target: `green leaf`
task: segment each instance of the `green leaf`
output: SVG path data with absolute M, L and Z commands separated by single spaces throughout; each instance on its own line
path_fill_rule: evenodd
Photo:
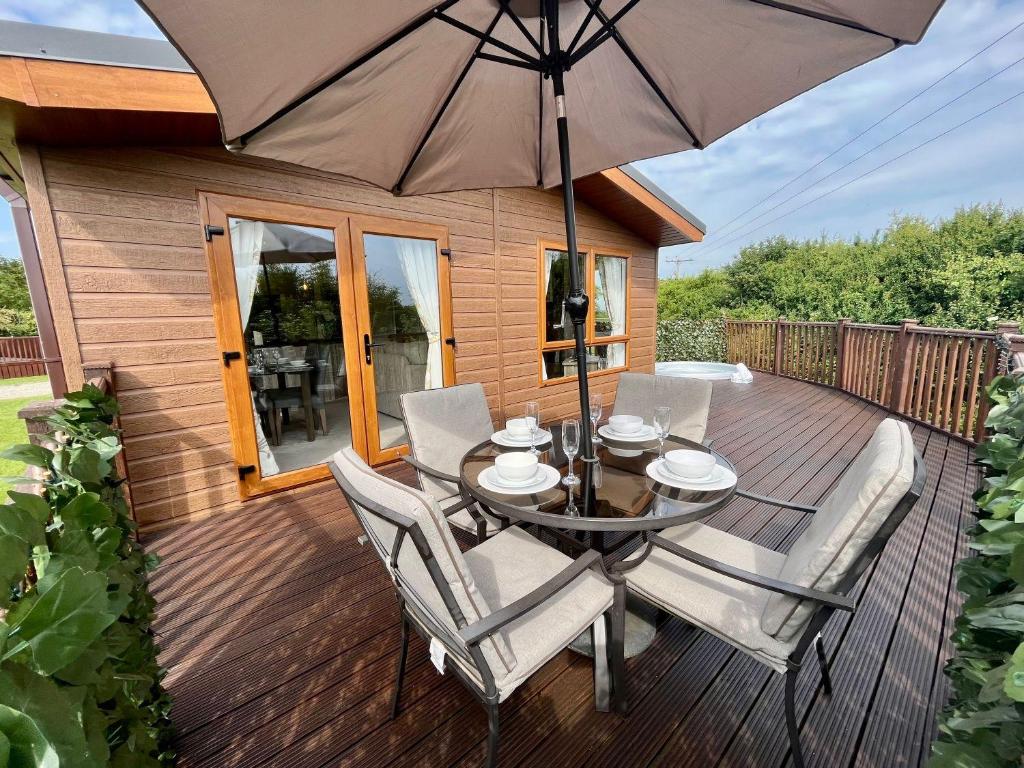
M 0 534 L 0 608 L 6 608 L 10 601 L 11 587 L 16 584 L 25 574 L 29 559 L 29 548 L 22 539 L 6 534 Z
M 1010 565 L 1008 571 L 1009 576 L 1020 585 L 1024 586 L 1024 541 L 1020 541 L 1014 548 L 1011 554 Z
M 43 524 L 36 520 L 28 511 L 12 504 L 0 506 L 0 532 L 20 539 L 29 545 L 41 544 L 45 542 L 45 532 Z
M 36 723 L 27 715 L 1 703 L 0 706 L 0 732 L 4 737 L 5 746 L 9 757 L 0 764 L 16 766 L 33 766 L 37 768 L 59 768 L 60 761 L 56 751 L 39 729 Z
M 10 648 L 5 658 L 27 652 L 29 665 L 40 674 L 49 675 L 73 662 L 101 633 L 117 619 L 117 614 L 111 613 L 107 596 L 107 578 L 99 572 L 86 572 L 79 568 L 65 570 L 45 593 L 18 603 L 7 619 L 11 629 L 8 643 Z
M 53 458 L 53 452 L 43 447 L 29 444 L 18 444 L 7 447 L 0 452 L 0 458 L 21 462 L 30 465 L 48 468 Z
M 63 525 L 83 529 L 89 529 L 113 522 L 113 513 L 110 507 L 101 500 L 99 494 L 92 492 L 83 492 L 78 495 L 67 504 L 60 508 L 58 514 Z
M 990 751 L 976 745 L 960 742 L 946 742 L 938 741 L 933 746 L 933 755 L 928 764 L 929 768 L 1005 768 L 1004 762 Z
M 1010 699 L 1020 702 L 1024 702 L 1024 641 L 1017 648 L 1012 656 L 1006 672 L 1003 687 L 1003 691 Z
M 10 490 L 7 495 L 13 500 L 16 506 L 26 511 L 41 524 L 46 524 L 49 520 L 51 513 L 49 505 L 41 496 L 31 493 L 26 493 Z
M 111 472 L 111 464 L 109 460 L 103 459 L 98 452 L 87 446 L 78 446 L 68 449 L 68 460 L 65 471 L 84 483 L 99 483 Z

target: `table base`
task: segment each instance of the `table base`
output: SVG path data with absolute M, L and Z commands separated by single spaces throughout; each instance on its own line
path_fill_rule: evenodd
M 628 658 L 638 655 L 648 648 L 653 641 L 656 634 L 656 624 L 658 616 L 658 609 L 632 595 L 628 595 L 626 602 L 624 656 Z M 582 655 L 593 657 L 592 633 L 588 630 L 580 635 L 569 645 L 570 649 Z

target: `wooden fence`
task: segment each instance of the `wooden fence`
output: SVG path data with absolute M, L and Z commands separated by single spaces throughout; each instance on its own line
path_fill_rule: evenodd
M 782 318 L 776 321 L 728 321 L 726 327 L 728 361 L 745 363 L 751 368 L 834 387 L 881 406 L 894 413 L 973 443 L 981 441 L 988 404 L 983 391 L 999 370 L 1000 336 L 1019 333 L 1017 325 L 1007 324 L 992 332 L 923 327 L 910 319 L 897 326 L 854 323 L 844 320 L 834 323 L 788 321 Z
M 26 337 L 0 337 L 0 380 L 28 376 L 46 375 L 46 371 L 43 359 L 39 336 L 28 336 Z

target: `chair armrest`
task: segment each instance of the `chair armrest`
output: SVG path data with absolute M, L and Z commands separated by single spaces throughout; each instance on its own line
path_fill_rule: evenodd
M 600 553 L 594 550 L 589 550 L 546 582 L 519 599 L 461 629 L 458 634 L 461 640 L 470 646 L 478 643 L 511 622 L 519 618 L 542 604 L 563 589 L 588 570 L 597 568 L 604 572 Z
M 442 509 L 442 514 L 446 517 L 448 517 L 455 513 L 464 509 L 467 509 L 476 503 L 474 499 L 470 498 L 466 499 L 462 499 L 446 508 Z
M 458 484 L 461 478 L 437 470 L 426 465 L 407 455 L 403 455 L 402 459 L 417 470 L 443 481 Z
M 757 494 L 746 490 L 738 489 L 735 492 L 737 496 L 750 499 L 763 504 L 796 510 L 810 514 L 816 513 L 819 508 L 815 506 L 802 504 L 795 502 L 782 500 Z
M 853 612 L 856 605 L 851 597 L 830 593 L 793 584 L 740 569 L 683 547 L 658 535 L 651 535 L 649 541 L 655 546 L 665 550 L 683 559 L 712 571 L 767 590 L 797 598 L 809 600 L 838 609 Z

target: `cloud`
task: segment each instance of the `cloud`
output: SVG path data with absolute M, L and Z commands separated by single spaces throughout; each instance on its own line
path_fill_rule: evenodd
M 154 38 L 162 38 L 160 31 L 133 0 L 1 0 L 0 5 L 0 18 L 19 21 L 93 31 Z

